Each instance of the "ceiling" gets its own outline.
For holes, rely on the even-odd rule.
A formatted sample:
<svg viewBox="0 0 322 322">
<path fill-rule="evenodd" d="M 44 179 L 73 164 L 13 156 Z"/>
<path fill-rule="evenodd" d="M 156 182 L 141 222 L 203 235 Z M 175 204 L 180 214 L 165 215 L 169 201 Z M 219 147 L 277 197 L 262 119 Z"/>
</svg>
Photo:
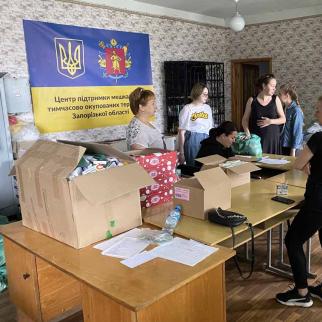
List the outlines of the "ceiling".
<svg viewBox="0 0 322 322">
<path fill-rule="evenodd" d="M 145 13 L 161 16 L 165 16 L 206 23 L 222 26 L 227 26 L 230 18 L 234 15 L 235 9 L 235 4 L 234 0 L 137 0 L 80 0 L 77 2 L 83 2 L 101 5 Z M 240 14 L 244 16 L 247 24 L 269 22 L 288 19 L 310 16 L 322 14 L 322 0 L 239 0 L 238 5 Z"/>
</svg>

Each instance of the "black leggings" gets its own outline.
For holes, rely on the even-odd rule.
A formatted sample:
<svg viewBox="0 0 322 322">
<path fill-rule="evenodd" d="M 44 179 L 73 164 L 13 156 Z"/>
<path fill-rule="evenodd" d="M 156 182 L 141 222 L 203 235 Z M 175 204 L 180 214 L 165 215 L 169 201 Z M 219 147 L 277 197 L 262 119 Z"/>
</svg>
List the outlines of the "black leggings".
<svg viewBox="0 0 322 322">
<path fill-rule="evenodd" d="M 322 245 L 322 183 L 315 183 L 309 178 L 306 186 L 305 199 L 304 203 L 299 212 L 295 217 L 285 237 L 285 243 L 288 253 L 289 260 L 291 265 L 296 288 L 305 288 L 308 286 L 307 279 L 306 258 L 303 249 L 303 244 L 318 231 L 319 232 L 321 247 Z"/>
</svg>

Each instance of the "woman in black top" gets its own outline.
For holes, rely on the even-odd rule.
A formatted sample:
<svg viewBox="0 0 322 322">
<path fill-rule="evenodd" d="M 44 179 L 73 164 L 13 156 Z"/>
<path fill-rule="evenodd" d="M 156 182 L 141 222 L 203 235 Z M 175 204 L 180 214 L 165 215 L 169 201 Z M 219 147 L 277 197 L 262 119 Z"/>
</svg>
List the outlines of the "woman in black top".
<svg viewBox="0 0 322 322">
<path fill-rule="evenodd" d="M 276 80 L 274 74 L 266 74 L 259 79 L 257 85 L 260 91 L 256 98 L 250 97 L 247 102 L 246 107 L 242 121 L 242 124 L 247 137 L 252 133 L 257 135 L 261 138 L 261 142 L 263 153 L 282 154 L 280 139 L 280 124 L 285 124 L 285 116 L 281 102 L 278 96 L 274 95 L 276 90 Z"/>
<path fill-rule="evenodd" d="M 206 140 L 201 141 L 201 147 L 197 155 L 197 158 L 200 158 L 208 156 L 217 154 L 223 157 L 228 158 L 234 156 L 231 146 L 234 142 L 237 134 L 237 130 L 234 124 L 229 121 L 224 121 L 219 127 L 211 129 L 209 132 L 209 138 L 205 139 Z"/>
<path fill-rule="evenodd" d="M 280 293 L 276 295 L 276 299 L 279 303 L 290 306 L 295 306 L 310 307 L 313 303 L 310 296 L 318 298 L 322 301 L 322 283 L 314 287 L 308 286 L 307 281 L 306 259 L 303 250 L 303 244 L 319 230 L 320 236 L 321 247 L 322 245 L 322 167 L 322 131 L 312 135 L 301 153 L 295 162 L 294 167 L 309 174 L 306 187 L 304 204 L 294 219 L 286 235 L 285 240 L 286 245 L 295 283 L 295 288 L 284 293 Z M 316 108 L 316 113 L 320 125 L 322 125 L 322 95 L 318 100 Z"/>
</svg>

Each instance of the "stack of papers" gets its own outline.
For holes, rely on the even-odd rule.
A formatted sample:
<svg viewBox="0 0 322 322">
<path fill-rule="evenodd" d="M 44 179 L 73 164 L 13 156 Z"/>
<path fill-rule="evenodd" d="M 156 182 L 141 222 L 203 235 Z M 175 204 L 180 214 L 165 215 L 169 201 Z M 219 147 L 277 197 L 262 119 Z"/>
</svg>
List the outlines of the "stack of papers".
<svg viewBox="0 0 322 322">
<path fill-rule="evenodd" d="M 216 251 L 217 249 L 213 247 L 208 246 L 193 240 L 188 240 L 177 237 L 170 242 L 164 245 L 159 246 L 150 251 L 152 253 L 157 257 L 173 261 L 187 265 L 194 266 Z"/>
<path fill-rule="evenodd" d="M 281 165 L 289 163 L 290 161 L 283 159 L 273 159 L 264 157 L 263 159 L 262 157 L 262 159 L 258 161 L 260 163 L 276 165 Z"/>
<path fill-rule="evenodd" d="M 130 268 L 136 267 L 157 257 L 173 261 L 190 266 L 194 266 L 219 249 L 208 246 L 193 240 L 188 240 L 177 237 L 171 241 L 156 247 L 149 251 L 143 251 L 150 243 L 150 241 L 140 238 L 143 230 L 135 228 L 125 233 L 103 242 L 94 246 L 94 248 L 101 250 L 102 255 L 115 257 L 125 259 L 120 262 Z"/>
</svg>

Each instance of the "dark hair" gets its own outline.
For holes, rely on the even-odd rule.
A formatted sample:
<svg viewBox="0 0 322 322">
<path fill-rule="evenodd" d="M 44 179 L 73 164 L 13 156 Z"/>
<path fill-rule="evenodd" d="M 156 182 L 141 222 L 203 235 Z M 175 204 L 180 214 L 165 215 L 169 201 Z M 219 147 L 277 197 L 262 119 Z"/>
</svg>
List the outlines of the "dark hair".
<svg viewBox="0 0 322 322">
<path fill-rule="evenodd" d="M 192 100 L 194 100 L 198 99 L 198 97 L 202 94 L 204 89 L 208 87 L 203 83 L 197 83 L 195 84 L 194 84 L 191 90 L 190 96 Z"/>
<path fill-rule="evenodd" d="M 261 76 L 258 80 L 256 86 L 259 91 L 262 91 L 264 85 L 268 85 L 268 84 L 272 79 L 276 79 L 274 75 L 275 74 L 265 74 Z"/>
<path fill-rule="evenodd" d="M 289 94 L 292 100 L 296 102 L 298 106 L 299 104 L 300 106 L 299 102 L 298 95 L 296 91 L 296 86 L 292 84 L 284 84 L 280 86 L 280 91 L 286 94 Z"/>
<path fill-rule="evenodd" d="M 225 134 L 227 136 L 233 132 L 238 130 L 237 129 L 233 122 L 229 121 L 224 121 L 224 122 L 220 124 L 217 128 L 214 128 L 210 129 L 209 134 L 210 137 L 217 137 L 221 135 L 221 134 Z"/>
<path fill-rule="evenodd" d="M 154 98 L 155 96 L 155 94 L 150 90 L 146 90 L 140 87 L 139 87 L 129 94 L 130 109 L 135 116 L 139 111 L 139 105 L 141 105 L 145 106 L 149 100 Z"/>
</svg>

